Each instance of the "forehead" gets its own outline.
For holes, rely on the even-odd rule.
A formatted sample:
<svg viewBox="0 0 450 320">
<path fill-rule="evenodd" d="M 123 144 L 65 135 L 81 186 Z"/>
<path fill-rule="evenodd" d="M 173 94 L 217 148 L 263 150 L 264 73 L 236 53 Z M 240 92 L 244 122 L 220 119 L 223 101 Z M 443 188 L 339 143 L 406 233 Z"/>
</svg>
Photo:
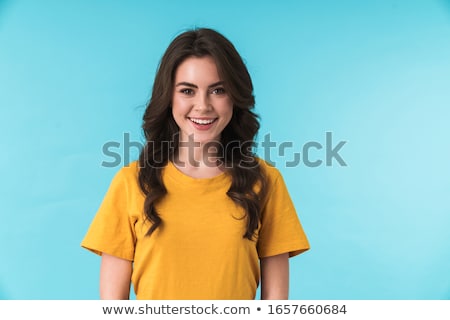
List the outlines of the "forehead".
<svg viewBox="0 0 450 320">
<path fill-rule="evenodd" d="M 218 72 L 216 64 L 214 60 L 211 56 L 197 57 L 192 56 L 187 58 L 180 64 L 176 70 L 175 75 L 175 82 L 181 81 L 198 82 L 216 82 L 221 80 Z"/>
</svg>

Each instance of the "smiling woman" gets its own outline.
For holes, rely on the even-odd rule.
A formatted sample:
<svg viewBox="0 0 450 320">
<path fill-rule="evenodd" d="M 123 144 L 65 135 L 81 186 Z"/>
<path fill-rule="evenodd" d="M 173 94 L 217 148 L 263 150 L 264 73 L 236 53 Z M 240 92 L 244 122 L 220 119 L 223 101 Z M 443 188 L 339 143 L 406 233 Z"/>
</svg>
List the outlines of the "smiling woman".
<svg viewBox="0 0 450 320">
<path fill-rule="evenodd" d="M 254 299 L 260 283 L 262 299 L 287 299 L 289 284 L 289 258 L 308 250 L 309 245 L 282 177 L 278 170 L 255 156 L 252 150 L 253 140 L 259 128 L 259 122 L 252 110 L 255 104 L 251 78 L 239 54 L 229 40 L 212 29 L 198 29 L 183 33 L 174 39 L 163 56 L 154 83 L 152 96 L 143 117 L 143 128 L 147 142 L 138 160 L 117 173 L 81 245 L 102 256 L 100 279 L 100 295 L 102 299 L 128 299 L 131 280 L 138 299 Z"/>
<path fill-rule="evenodd" d="M 172 114 L 179 128 L 179 142 L 188 148 L 179 148 L 174 162 L 180 171 L 193 177 L 200 178 L 212 177 L 220 173 L 223 167 L 216 165 L 224 155 L 217 153 L 220 149 L 220 138 L 222 132 L 230 122 L 233 112 L 233 103 L 223 87 L 224 82 L 220 79 L 214 59 L 208 55 L 203 57 L 191 57 L 182 62 L 177 69 L 175 76 L 175 90 L 172 101 Z M 198 145 L 188 145 L 190 139 Z M 203 168 L 198 167 L 203 163 Z M 213 149 L 212 153 L 208 152 Z M 194 164 L 189 166 L 186 164 Z"/>
</svg>

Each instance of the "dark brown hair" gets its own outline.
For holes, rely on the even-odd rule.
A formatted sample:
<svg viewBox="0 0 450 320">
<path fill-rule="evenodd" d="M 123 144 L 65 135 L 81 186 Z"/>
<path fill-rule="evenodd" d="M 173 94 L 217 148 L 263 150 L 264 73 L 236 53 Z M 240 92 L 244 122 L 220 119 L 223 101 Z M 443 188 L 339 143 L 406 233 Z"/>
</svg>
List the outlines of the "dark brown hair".
<svg viewBox="0 0 450 320">
<path fill-rule="evenodd" d="M 255 136 L 259 129 L 258 116 L 252 111 L 255 103 L 251 78 L 241 57 L 231 42 L 219 33 L 211 29 L 202 28 L 188 31 L 177 36 L 169 45 L 161 60 L 156 74 L 151 97 L 144 114 L 142 127 L 147 142 L 139 157 L 139 185 L 145 196 L 144 211 L 146 218 L 153 222 L 146 235 L 151 235 L 163 222 L 157 212 L 155 205 L 167 192 L 162 179 L 162 170 L 178 151 L 178 135 L 179 129 L 172 115 L 171 105 L 176 71 L 179 65 L 188 57 L 200 57 L 209 56 L 213 58 L 216 64 L 219 75 L 224 84 L 225 89 L 233 103 L 233 112 L 232 119 L 221 134 L 222 160 L 225 165 L 226 173 L 230 175 L 232 182 L 227 194 L 232 200 L 243 208 L 246 214 L 246 231 L 243 236 L 251 240 L 260 222 L 261 208 L 266 188 L 264 175 L 258 161 L 252 151 Z M 170 144 L 171 148 L 165 148 Z"/>
</svg>

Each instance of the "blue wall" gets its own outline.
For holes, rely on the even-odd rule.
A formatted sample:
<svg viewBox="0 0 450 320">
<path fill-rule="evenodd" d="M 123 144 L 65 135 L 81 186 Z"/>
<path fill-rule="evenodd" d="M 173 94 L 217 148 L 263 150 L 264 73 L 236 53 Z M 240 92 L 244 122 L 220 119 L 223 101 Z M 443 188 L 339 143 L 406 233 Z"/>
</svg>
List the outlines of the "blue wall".
<svg viewBox="0 0 450 320">
<path fill-rule="evenodd" d="M 263 120 L 258 142 L 268 134 L 275 143 L 293 142 L 283 157 L 272 148 L 271 158 L 283 173 L 312 246 L 310 251 L 291 260 L 291 299 L 450 299 L 450 142 L 450 1 L 228 1 L 224 2 L 196 1 L 14 1 L 0 1 L 0 147 L 1 206 L 0 217 L 0 299 L 97 299 L 99 257 L 80 248 L 80 243 L 117 168 L 104 168 L 100 163 L 111 160 L 102 153 L 102 146 L 109 141 L 123 142 L 125 132 L 134 141 L 141 141 L 140 119 L 149 95 L 157 64 L 167 45 L 178 33 L 194 26 L 215 28 L 231 39 L 244 58 L 254 81 L 258 112 Z M 331 166 L 309 167 L 303 162 L 293 168 L 285 165 L 310 142 L 319 142 L 325 148 L 309 152 L 309 160 L 326 160 L 326 132 L 331 132 L 333 146 L 345 140 L 339 154 L 348 166 L 342 166 L 334 159 Z M 135 147 L 131 152 L 132 160 L 138 154 Z"/>
</svg>

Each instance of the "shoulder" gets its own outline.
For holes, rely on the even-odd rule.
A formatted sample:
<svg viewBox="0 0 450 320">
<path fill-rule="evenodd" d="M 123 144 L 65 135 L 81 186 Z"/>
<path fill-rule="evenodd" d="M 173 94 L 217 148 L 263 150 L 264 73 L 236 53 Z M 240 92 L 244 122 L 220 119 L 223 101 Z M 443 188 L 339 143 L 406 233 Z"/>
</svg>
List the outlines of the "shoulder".
<svg viewBox="0 0 450 320">
<path fill-rule="evenodd" d="M 128 179 L 137 177 L 137 176 L 139 172 L 139 166 L 138 161 L 134 161 L 127 164 L 120 168 L 116 174 L 122 177 L 124 177 Z"/>
<path fill-rule="evenodd" d="M 117 170 L 117 171 L 114 176 L 112 182 L 113 185 L 129 188 L 133 188 L 138 185 L 139 166 L 138 161 L 133 161 Z"/>
<path fill-rule="evenodd" d="M 261 158 L 257 157 L 255 157 L 258 162 L 258 163 L 264 174 L 269 181 L 276 181 L 281 175 L 280 171 L 274 166 L 265 160 Z"/>
</svg>

